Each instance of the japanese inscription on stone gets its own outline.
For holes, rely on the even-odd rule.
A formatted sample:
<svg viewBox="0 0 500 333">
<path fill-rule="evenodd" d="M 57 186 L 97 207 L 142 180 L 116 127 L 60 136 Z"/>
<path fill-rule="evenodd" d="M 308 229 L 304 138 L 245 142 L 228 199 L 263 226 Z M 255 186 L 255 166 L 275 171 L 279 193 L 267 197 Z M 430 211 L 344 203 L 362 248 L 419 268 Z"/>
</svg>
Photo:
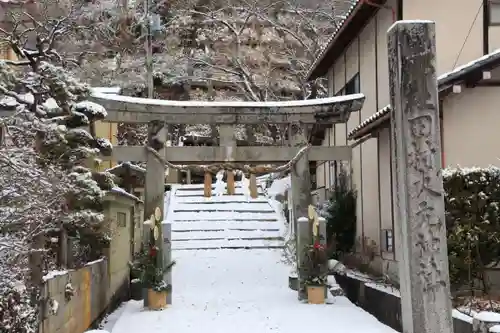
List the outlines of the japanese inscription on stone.
<svg viewBox="0 0 500 333">
<path fill-rule="evenodd" d="M 418 111 L 414 116 L 410 110 L 408 120 L 410 141 L 407 147 L 410 184 L 409 193 L 412 197 L 411 202 L 415 202 L 419 205 L 413 209 L 414 215 L 410 217 L 413 222 L 417 237 L 415 244 L 420 251 L 419 261 L 420 269 L 418 273 L 421 279 L 424 291 L 430 291 L 441 286 L 447 286 L 441 275 L 441 262 L 436 256 L 441 250 L 441 240 L 440 235 L 443 231 L 443 222 L 435 210 L 433 197 L 442 195 L 442 184 L 439 176 L 440 168 L 436 159 L 436 137 L 434 129 L 436 125 L 434 115 L 437 111 Z"/>
</svg>

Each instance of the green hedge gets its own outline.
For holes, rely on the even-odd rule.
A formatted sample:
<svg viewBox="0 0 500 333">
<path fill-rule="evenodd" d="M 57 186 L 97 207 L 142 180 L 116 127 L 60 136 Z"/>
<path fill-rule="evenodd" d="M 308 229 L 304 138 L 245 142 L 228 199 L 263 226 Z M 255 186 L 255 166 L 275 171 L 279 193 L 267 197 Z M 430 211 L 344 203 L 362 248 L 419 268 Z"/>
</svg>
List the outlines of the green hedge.
<svg viewBox="0 0 500 333">
<path fill-rule="evenodd" d="M 448 250 L 450 269 L 450 278 L 452 285 L 456 288 L 470 284 L 474 278 L 484 282 L 484 266 L 497 262 L 500 258 L 500 169 L 495 167 L 489 168 L 447 169 L 443 171 L 443 183 L 445 191 L 446 222 L 448 238 Z M 487 285 L 483 282 L 482 286 L 487 292 Z"/>
</svg>

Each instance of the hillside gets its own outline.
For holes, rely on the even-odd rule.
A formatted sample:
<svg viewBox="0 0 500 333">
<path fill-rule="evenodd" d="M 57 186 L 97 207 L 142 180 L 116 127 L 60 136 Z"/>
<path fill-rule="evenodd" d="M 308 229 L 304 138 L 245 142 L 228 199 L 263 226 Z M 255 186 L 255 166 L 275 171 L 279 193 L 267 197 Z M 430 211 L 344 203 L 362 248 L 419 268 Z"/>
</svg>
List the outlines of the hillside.
<svg viewBox="0 0 500 333">
<path fill-rule="evenodd" d="M 309 3 L 303 4 L 284 1 L 277 2 L 229 0 L 210 2 L 199 0 L 195 2 L 184 2 L 160 3 L 154 10 L 161 19 L 162 29 L 155 33 L 153 58 L 155 98 L 179 100 L 251 100 L 255 101 L 300 99 L 323 96 L 326 92 L 321 80 L 310 82 L 304 82 L 305 74 L 317 54 L 337 27 L 345 12 L 352 4 L 348 1 L 329 1 L 318 4 Z M 144 36 L 142 32 L 142 3 L 128 3 L 130 9 L 126 10 L 113 2 L 97 2 L 85 4 L 83 11 L 86 23 L 91 23 L 93 28 L 82 46 L 96 53 L 86 57 L 83 69 L 77 71 L 78 76 L 93 85 L 122 87 L 127 95 L 146 96 Z M 259 144 L 276 144 L 281 138 L 280 129 L 263 127 L 261 128 L 239 128 L 236 138 Z M 145 137 L 143 129 L 128 125 L 122 127 L 121 144 L 140 144 Z M 177 128 L 176 137 L 189 135 L 212 136 L 214 129 L 204 125 Z"/>
<path fill-rule="evenodd" d="M 220 0 L 211 2 L 204 0 L 159 1 L 150 9 L 154 16 L 153 60 L 154 98 L 177 100 L 244 100 L 255 101 L 300 99 L 322 97 L 327 93 L 322 81 L 305 82 L 305 74 L 317 54 L 337 27 L 345 12 L 352 6 L 350 1 L 332 0 L 318 3 L 307 0 L 301 2 L 257 0 Z M 10 4 L 9 15 L 4 15 L 3 26 L 10 21 L 10 25 L 36 25 L 39 32 L 59 22 L 64 34 L 58 34 L 54 41 L 57 51 L 52 57 L 70 70 L 78 78 L 94 86 L 120 86 L 126 95 L 146 97 L 145 39 L 143 2 L 132 0 L 77 0 L 69 5 L 67 1 L 31 2 L 4 0 L 2 6 Z M 239 127 L 236 136 L 250 144 L 276 144 L 282 141 L 284 128 L 264 125 Z M 201 124 L 182 127 L 174 125 L 173 141 L 182 136 L 216 137 L 216 128 Z M 145 126 L 120 125 L 119 144 L 142 144 L 145 138 Z M 30 32 L 12 37 L 21 39 L 26 46 L 36 51 L 37 43 Z M 20 13 L 29 11 L 30 15 Z"/>
</svg>

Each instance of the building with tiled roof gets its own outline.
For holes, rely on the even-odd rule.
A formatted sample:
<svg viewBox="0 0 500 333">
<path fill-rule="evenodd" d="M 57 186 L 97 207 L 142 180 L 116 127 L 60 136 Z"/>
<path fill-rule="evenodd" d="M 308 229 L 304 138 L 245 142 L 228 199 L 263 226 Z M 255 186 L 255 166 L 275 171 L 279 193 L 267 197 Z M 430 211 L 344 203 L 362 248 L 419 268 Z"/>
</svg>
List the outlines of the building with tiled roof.
<svg viewBox="0 0 500 333">
<path fill-rule="evenodd" d="M 387 39 L 387 30 L 397 20 L 430 20 L 436 23 L 437 65 L 442 134 L 443 160 L 445 166 L 479 166 L 498 165 L 500 154 L 495 140 L 491 140 L 500 123 L 500 69 L 500 40 L 500 1 L 494 0 L 356 0 L 350 8 L 344 20 L 332 35 L 327 45 L 319 54 L 308 73 L 308 79 L 327 77 L 329 95 L 363 93 L 366 97 L 363 109 L 352 114 L 347 124 L 341 124 L 325 129 L 323 134 L 319 136 L 322 145 L 351 145 L 353 149 L 352 160 L 341 163 L 331 162 L 317 163 L 315 196 L 325 200 L 335 183 L 342 168 L 351 172 L 352 182 L 358 194 L 357 211 L 357 252 L 375 251 L 371 269 L 397 277 L 396 253 L 398 244 L 393 234 L 394 227 L 392 177 L 390 131 L 391 112 L 389 86 Z"/>
</svg>

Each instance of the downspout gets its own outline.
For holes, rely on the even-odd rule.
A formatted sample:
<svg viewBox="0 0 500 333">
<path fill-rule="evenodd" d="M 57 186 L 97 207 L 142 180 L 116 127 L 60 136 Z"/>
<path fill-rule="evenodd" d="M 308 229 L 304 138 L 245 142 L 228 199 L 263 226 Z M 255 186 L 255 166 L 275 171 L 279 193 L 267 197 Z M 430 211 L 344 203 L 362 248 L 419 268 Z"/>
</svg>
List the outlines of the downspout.
<svg viewBox="0 0 500 333">
<path fill-rule="evenodd" d="M 397 20 L 403 20 L 403 0 L 397 0 Z"/>
<path fill-rule="evenodd" d="M 396 22 L 397 18 L 396 12 L 395 8 L 391 6 L 378 4 L 373 2 L 369 0 L 362 0 L 362 2 L 375 7 L 382 9 L 387 9 L 391 10 L 393 22 Z"/>
<path fill-rule="evenodd" d="M 489 52 L 489 25 L 490 21 L 489 10 L 489 4 L 491 0 L 483 0 L 483 55 L 487 55 Z"/>
</svg>

